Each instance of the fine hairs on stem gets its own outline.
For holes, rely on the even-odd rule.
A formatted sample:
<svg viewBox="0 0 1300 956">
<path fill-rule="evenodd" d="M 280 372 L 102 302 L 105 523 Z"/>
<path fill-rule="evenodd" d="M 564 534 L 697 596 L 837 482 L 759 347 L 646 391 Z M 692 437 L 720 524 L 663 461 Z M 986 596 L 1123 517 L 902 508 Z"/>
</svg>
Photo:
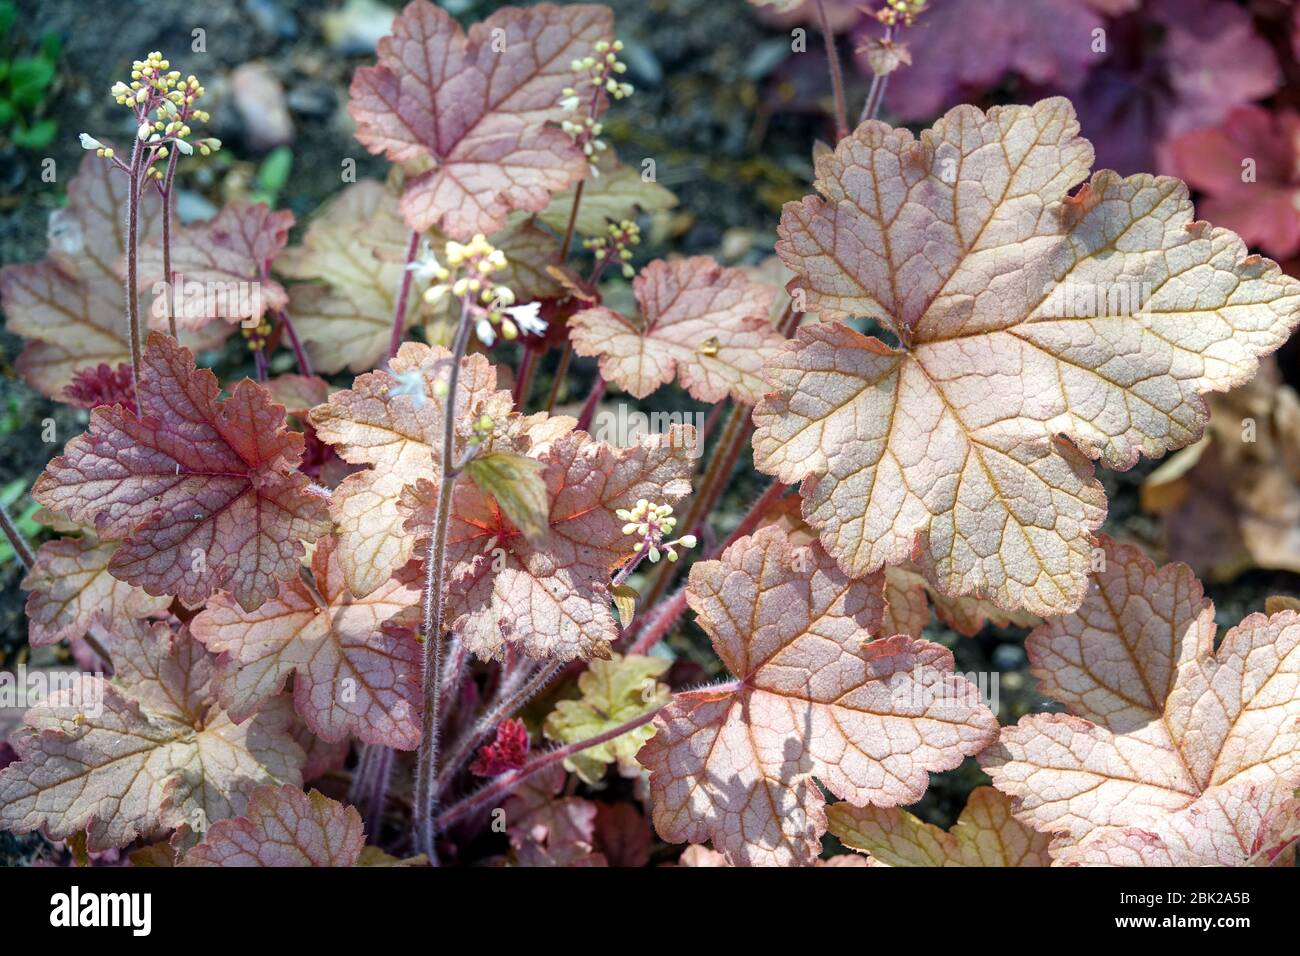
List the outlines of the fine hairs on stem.
<svg viewBox="0 0 1300 956">
<path fill-rule="evenodd" d="M 414 811 L 414 830 L 416 846 L 436 865 L 437 807 L 438 747 L 442 679 L 441 668 L 445 604 L 445 557 L 452 489 L 456 480 L 454 439 L 460 364 L 467 348 L 471 319 L 471 296 L 467 292 L 461 299 L 461 311 L 450 360 L 446 395 L 444 399 L 443 432 L 436 516 L 426 555 L 426 573 L 423 596 L 423 683 L 424 693 L 421 742 L 417 762 Z"/>
</svg>

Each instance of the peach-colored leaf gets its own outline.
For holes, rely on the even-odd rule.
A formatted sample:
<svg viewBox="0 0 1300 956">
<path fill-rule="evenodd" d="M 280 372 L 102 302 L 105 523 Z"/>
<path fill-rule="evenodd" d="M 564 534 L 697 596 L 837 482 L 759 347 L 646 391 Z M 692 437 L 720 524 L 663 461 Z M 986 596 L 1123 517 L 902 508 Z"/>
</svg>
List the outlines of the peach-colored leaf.
<svg viewBox="0 0 1300 956">
<path fill-rule="evenodd" d="M 307 492 L 308 478 L 297 470 L 304 438 L 284 428 L 284 408 L 273 404 L 263 388 L 247 379 L 236 385 L 225 402 L 218 401 L 220 386 L 211 371 L 196 368 L 192 354 L 165 335 L 151 332 L 140 378 L 140 416 L 115 405 L 93 410 L 89 432 L 70 441 L 63 455 L 51 461 L 33 489 L 33 497 L 50 509 L 81 521 L 94 521 L 99 536 L 122 541 L 108 565 L 112 575 L 156 595 L 171 594 L 196 607 L 216 588 L 228 589 L 249 610 L 276 592 L 276 582 L 295 576 L 304 547 L 329 529 L 326 503 Z"/>
<path fill-rule="evenodd" d="M 1039 618 L 1024 611 L 1004 612 L 989 600 L 968 595 L 958 596 L 945 595 L 926 579 L 911 561 L 885 567 L 885 594 L 886 606 L 882 634 L 905 634 L 919 638 L 931 619 L 931 607 L 942 623 L 967 636 L 973 636 L 990 623 L 998 627 L 1031 627 L 1041 622 Z M 799 496 L 788 495 L 772 503 L 764 517 L 764 523 L 782 527 L 793 544 L 805 545 L 817 540 L 817 535 L 802 518 Z"/>
<path fill-rule="evenodd" d="M 707 256 L 649 263 L 632 284 L 642 315 L 638 321 L 603 306 L 584 310 L 569 319 L 573 346 L 578 355 L 599 356 L 602 376 L 639 399 L 677 377 L 693 398 L 712 403 L 730 396 L 738 402 L 753 403 L 768 389 L 759 372 L 785 340 L 772 327 L 767 317 L 775 292 L 771 287 L 751 282 L 741 269 L 724 269 Z"/>
<path fill-rule="evenodd" d="M 281 692 L 290 675 L 294 677 L 293 695 L 296 709 L 313 733 L 329 743 L 353 734 L 365 742 L 412 750 L 419 742 L 421 652 L 412 632 L 397 624 L 384 628 L 386 622 L 419 602 L 420 588 L 393 578 L 361 599 L 353 598 L 344 578 L 335 538 L 318 540 L 312 556 L 312 583 L 300 578 L 281 583 L 278 594 L 253 611 L 245 611 L 225 592 L 216 593 L 190 625 L 194 637 L 220 656 L 214 684 L 223 707 L 237 720 L 243 720 Z"/>
<path fill-rule="evenodd" d="M 364 833 L 360 814 L 353 808 L 326 797 L 316 790 L 305 793 L 298 787 L 286 785 L 280 787 L 262 786 L 253 792 L 244 813 L 235 818 L 218 821 L 205 834 L 202 841 L 185 855 L 179 866 L 254 867 L 347 867 L 356 866 L 364 846 Z"/>
<path fill-rule="evenodd" d="M 1042 831 L 1062 833 L 1065 848 L 1112 828 L 1136 828 L 1178 840 L 1189 828 L 1206 828 L 1205 845 L 1236 839 L 1231 835 L 1253 829 L 1280 792 L 1290 796 L 1300 782 L 1300 614 L 1287 610 L 1269 617 L 1254 613 L 1228 632 L 1216 652 L 1214 610 L 1189 568 L 1177 563 L 1158 569 L 1139 550 L 1101 538 L 1106 565 L 1078 612 L 1043 624 L 1026 641 L 1032 669 L 1046 694 L 1064 703 L 1070 713 L 1030 715 L 1002 731 L 1000 742 L 979 757 L 997 788 L 1014 798 L 1017 817 Z"/>
<path fill-rule="evenodd" d="M 131 359 L 123 292 L 124 232 L 128 188 L 127 177 L 96 156 L 88 154 L 68 186 L 68 205 L 50 215 L 48 258 L 39 262 L 8 265 L 0 270 L 0 299 L 9 331 L 28 340 L 15 365 L 28 383 L 48 397 L 66 401 L 61 390 L 72 382 L 75 372 L 104 364 L 112 368 Z M 146 190 L 141 197 L 138 229 L 144 240 L 157 233 L 161 226 L 161 207 L 154 190 Z M 193 347 L 211 347 L 220 343 L 231 330 L 224 325 L 182 335 L 184 343 Z M 141 284 L 140 315 L 156 329 L 167 328 L 164 316 L 150 316 L 150 287 Z"/>
<path fill-rule="evenodd" d="M 1050 836 L 1038 832 L 1013 818 L 1009 799 L 994 788 L 985 786 L 972 791 L 958 820 L 949 831 L 923 821 L 907 811 L 892 807 L 856 807 L 843 801 L 827 808 L 829 830 L 847 846 L 869 854 L 872 865 L 901 867 L 969 867 L 1048 866 L 1052 862 L 1049 853 Z"/>
<path fill-rule="evenodd" d="M 1206 420 L 1203 392 L 1240 386 L 1254 374 L 1259 356 L 1280 346 L 1300 318 L 1300 284 L 1246 249 L 1233 233 L 1194 221 L 1185 185 L 1171 178 L 1099 172 L 1072 197 L 1066 191 L 1085 179 L 1093 157 L 1067 100 L 1057 98 L 1028 107 L 955 108 L 920 136 L 868 121 L 816 163 L 819 193 L 784 207 L 777 252 L 796 275 L 791 288 L 822 318 L 873 317 L 893 334 L 897 347 L 836 322 L 804 328 L 766 368 L 774 393 L 755 409 L 755 464 L 789 483 L 806 477 L 804 514 L 848 573 L 863 574 L 912 558 L 942 593 L 986 596 L 1003 608 L 1047 615 L 1072 611 L 1085 598 L 1092 534 L 1104 517 L 1105 499 L 1088 457 L 1121 469 L 1196 440 Z"/>
<path fill-rule="evenodd" d="M 179 328 L 196 329 L 216 318 L 237 324 L 247 320 L 254 323 L 268 310 L 273 312 L 287 305 L 287 294 L 280 284 L 264 275 L 264 269 L 284 248 L 295 217 L 289 210 L 273 211 L 266 205 L 232 200 L 211 220 L 174 230 L 171 261 L 175 289 L 171 294 L 171 307 Z M 160 238 L 140 248 L 140 282 L 146 288 L 165 281 Z M 155 299 L 150 309 L 156 316 L 165 316 L 165 304 Z"/>
<path fill-rule="evenodd" d="M 351 389 L 335 393 L 328 402 L 314 409 L 309 417 L 321 440 L 334 446 L 341 458 L 353 464 L 374 466 L 347 477 L 332 494 L 330 509 L 342 540 L 339 555 L 350 588 L 360 597 L 380 586 L 411 558 L 416 538 L 404 528 L 405 517 L 397 508 L 403 488 L 421 478 L 436 480 L 442 439 L 444 399 L 436 394 L 435 385 L 446 382 L 451 353 L 445 349 L 407 342 L 384 370 L 359 376 Z M 463 358 L 457 397 L 457 457 L 463 456 L 470 423 L 486 415 L 506 426 L 512 405 L 509 392 L 496 389 L 496 371 L 482 355 Z"/>
<path fill-rule="evenodd" d="M 244 812 L 249 794 L 260 784 L 301 784 L 302 750 L 287 733 L 293 714 L 286 701 L 278 701 L 239 726 L 217 707 L 212 690 L 213 660 L 184 630 L 174 634 L 164 624 L 149 626 L 136 622 L 129 631 L 115 635 L 113 681 L 81 673 L 73 684 L 30 709 L 13 741 L 20 760 L 0 772 L 0 827 L 17 833 L 41 829 L 50 839 L 63 839 L 87 829 L 87 848 L 92 851 L 115 847 L 183 825 L 202 830 L 211 822 Z"/>
<path fill-rule="evenodd" d="M 608 658 L 610 644 L 619 634 L 611 609 L 610 574 L 633 557 L 633 540 L 624 534 L 614 511 L 630 508 L 642 497 L 660 504 L 675 502 L 689 493 L 693 462 L 689 454 L 694 435 L 690 427 L 674 426 L 668 434 L 646 436 L 634 447 L 616 448 L 576 431 L 531 450 L 543 464 L 549 504 L 546 537 L 540 546 L 531 544 L 491 497 L 468 481 L 456 484 L 446 552 L 452 566 L 449 601 L 456 629 L 467 646 L 482 659 L 500 659 L 508 645 L 536 659 Z M 435 496 L 432 484 L 422 481 L 406 505 L 413 527 L 428 525 L 428 504 Z"/>
<path fill-rule="evenodd" d="M 377 66 L 359 68 L 352 81 L 349 111 L 357 123 L 357 137 L 371 152 L 384 153 L 393 163 L 424 162 L 433 167 L 408 181 L 400 206 L 407 223 L 421 232 L 435 226 L 458 240 L 501 229 L 510 210 L 542 211 L 553 193 L 563 190 L 585 175 L 588 161 L 569 136 L 554 125 L 569 116 L 560 104 L 563 89 L 578 83 L 571 61 L 593 54 L 596 41 L 612 39 L 612 16 L 605 6 L 541 4 L 527 9 L 504 8 L 465 33 L 449 13 L 424 0 L 413 0 L 394 21 L 392 34 L 379 42 Z"/>
<path fill-rule="evenodd" d="M 37 561 L 21 584 L 29 593 L 25 611 L 30 621 L 29 640 L 33 648 L 84 636 L 95 624 L 112 633 L 118 633 L 129 627 L 129 622 L 166 611 L 172 601 L 168 596 L 153 597 L 140 588 L 120 580 L 109 573 L 109 563 L 117 546 L 115 542 L 101 542 L 90 532 L 79 538 L 62 538 L 42 544 L 37 553 Z"/>
<path fill-rule="evenodd" d="M 883 619 L 882 575 L 850 580 L 818 546 L 793 549 L 780 528 L 765 528 L 727 548 L 720 561 L 698 562 L 691 570 L 687 597 L 723 662 L 740 682 L 729 686 L 680 693 L 654 720 L 656 733 L 637 756 L 649 772 L 658 835 L 671 842 L 709 841 L 734 864 L 783 865 L 813 863 L 826 827 L 825 802 L 818 784 L 855 805 L 891 806 L 915 802 L 926 790 L 929 772 L 950 769 L 997 737 L 997 723 L 972 684 L 953 674 L 953 655 L 941 646 L 900 635 L 875 640 Z"/>
<path fill-rule="evenodd" d="M 1183 810 L 1169 815 L 1153 830 L 1130 827 L 1104 829 L 1082 843 L 1061 848 L 1057 854 L 1057 864 L 1096 866 L 1269 866 L 1283 861 L 1285 852 L 1300 838 L 1300 800 L 1284 788 L 1247 784 L 1231 784 L 1220 788 Z"/>
</svg>

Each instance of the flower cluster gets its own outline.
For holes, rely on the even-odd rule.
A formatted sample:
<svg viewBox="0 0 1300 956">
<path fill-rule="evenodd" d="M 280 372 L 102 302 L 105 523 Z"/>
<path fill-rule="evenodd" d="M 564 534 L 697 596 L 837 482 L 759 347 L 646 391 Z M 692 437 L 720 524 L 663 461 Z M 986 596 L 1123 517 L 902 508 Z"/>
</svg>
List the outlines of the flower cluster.
<svg viewBox="0 0 1300 956">
<path fill-rule="evenodd" d="M 671 563 L 679 559 L 676 548 L 691 549 L 698 543 L 694 534 L 686 534 L 675 540 L 663 541 L 676 527 L 677 518 L 672 517 L 673 509 L 670 505 L 658 505 L 640 498 L 633 509 L 617 509 L 616 516 L 627 523 L 622 528 L 624 535 L 637 535 L 640 539 L 633 547 L 634 554 L 639 558 L 644 554 L 653 563 L 660 559 L 661 549 Z"/>
<path fill-rule="evenodd" d="M 156 51 L 150 53 L 146 59 L 133 61 L 130 82 L 116 82 L 110 91 L 117 103 L 132 110 L 137 120 L 137 139 L 147 147 L 141 166 L 148 178 L 163 180 L 163 171 L 152 164 L 168 157 L 173 149 L 184 155 L 191 155 L 196 147 L 204 157 L 220 149 L 221 141 L 212 137 L 191 141 L 191 122 L 209 122 L 209 114 L 195 105 L 206 92 L 194 74 L 182 79 L 179 71 L 171 70 L 169 61 Z M 98 156 L 111 159 L 115 150 L 83 132 L 80 137 L 82 148 L 95 150 Z"/>
<path fill-rule="evenodd" d="M 623 42 L 616 40 L 612 42 L 602 40 L 595 44 L 596 55 L 571 61 L 571 67 L 575 73 L 586 74 L 586 85 L 591 91 L 591 97 L 587 105 L 586 114 L 576 121 L 567 119 L 561 122 L 561 128 L 570 135 L 588 158 L 593 177 L 600 175 L 594 159 L 596 154 L 607 149 L 607 144 L 599 138 L 604 126 L 594 118 L 598 97 L 602 91 L 617 100 L 631 96 L 635 89 L 629 84 L 615 78 L 626 71 L 626 64 L 618 60 L 617 55 L 623 48 Z M 581 81 L 578 87 L 567 87 L 562 90 L 561 106 L 567 111 L 577 114 L 581 112 L 583 103 L 580 87 L 584 85 Z"/>
<path fill-rule="evenodd" d="M 632 247 L 639 244 L 641 240 L 640 228 L 634 221 L 624 220 L 616 224 L 611 222 L 607 228 L 608 237 L 597 237 L 583 240 L 583 247 L 593 253 L 597 275 L 609 265 L 616 262 L 620 264 L 623 276 L 630 279 L 636 272 L 630 261 L 633 256 Z"/>
<path fill-rule="evenodd" d="M 878 21 L 887 26 L 911 26 L 915 20 L 925 9 L 927 0 L 884 0 L 884 5 L 873 14 Z"/>
<path fill-rule="evenodd" d="M 465 302 L 475 320 L 475 331 L 480 341 L 489 346 L 496 342 L 497 330 L 508 341 L 515 339 L 521 331 L 535 335 L 545 334 L 546 324 L 540 317 L 540 303 L 516 304 L 515 295 L 508 287 L 493 280 L 492 276 L 506 268 L 508 264 L 504 254 L 489 243 L 484 235 L 476 234 L 469 243 L 447 242 L 444 251 L 446 266 L 439 262 L 426 241 L 419 257 L 406 267 L 418 276 L 434 281 L 424 295 L 425 301 L 433 305 L 449 293 Z"/>
</svg>

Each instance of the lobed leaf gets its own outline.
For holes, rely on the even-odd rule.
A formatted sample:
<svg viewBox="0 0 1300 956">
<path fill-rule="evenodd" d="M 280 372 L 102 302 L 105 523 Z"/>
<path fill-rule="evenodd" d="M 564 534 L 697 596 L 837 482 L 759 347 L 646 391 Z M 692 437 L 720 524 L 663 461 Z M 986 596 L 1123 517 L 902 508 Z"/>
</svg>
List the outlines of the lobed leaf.
<svg viewBox="0 0 1300 956">
<path fill-rule="evenodd" d="M 113 576 L 155 595 L 171 594 L 193 608 L 219 588 L 229 589 L 244 608 L 253 609 L 275 592 L 277 582 L 296 575 L 303 546 L 329 530 L 326 504 L 307 492 L 308 478 L 296 469 L 302 453 L 303 437 L 284 428 L 284 407 L 272 404 L 265 389 L 247 379 L 237 384 L 226 401 L 218 401 L 219 385 L 211 371 L 196 368 L 191 352 L 161 333 L 150 333 L 139 383 L 140 415 L 115 405 L 94 409 L 88 433 L 69 442 L 63 455 L 51 461 L 33 488 L 33 497 L 51 510 L 94 525 L 101 538 L 122 541 L 108 564 Z"/>
<path fill-rule="evenodd" d="M 179 866 L 253 867 L 348 867 L 358 865 L 364 846 L 364 834 L 360 814 L 353 808 L 329 799 L 316 790 L 305 793 L 297 786 L 259 787 L 250 797 L 246 811 L 238 817 L 219 821 L 210 828 L 200 843 L 186 853 Z"/>
<path fill-rule="evenodd" d="M 450 14 L 424 0 L 413 0 L 393 22 L 393 33 L 379 42 L 377 66 L 359 68 L 352 81 L 349 111 L 357 123 L 357 137 L 371 152 L 384 154 L 395 163 L 425 162 L 432 167 L 408 181 L 400 206 L 410 228 L 421 231 L 434 227 L 463 242 L 475 233 L 491 234 L 502 227 L 510 210 L 542 211 L 553 193 L 566 189 L 587 174 L 587 157 L 556 124 L 569 116 L 560 105 L 563 89 L 578 83 L 570 62 L 591 54 L 597 41 L 612 39 L 612 16 L 605 6 L 540 4 L 526 9 L 504 8 L 464 32 Z"/>
<path fill-rule="evenodd" d="M 508 645 L 535 659 L 607 658 L 618 631 L 611 611 L 610 574 L 633 557 L 632 539 L 624 534 L 616 510 L 632 508 L 641 497 L 659 503 L 675 502 L 689 493 L 693 462 L 689 454 L 694 430 L 676 425 L 668 434 L 647 436 L 631 448 L 615 448 L 578 431 L 565 434 L 530 451 L 543 465 L 549 507 L 544 545 L 532 545 L 490 496 L 468 481 L 455 485 L 446 556 L 452 567 L 449 600 L 454 627 L 467 647 L 482 659 L 501 659 Z M 404 505 L 411 529 L 427 529 L 436 492 L 431 482 L 421 481 Z"/>
<path fill-rule="evenodd" d="M 420 739 L 421 653 L 413 634 L 392 619 L 420 602 L 420 588 L 394 577 L 362 598 L 354 598 L 347 587 L 335 537 L 318 540 L 312 555 L 312 582 L 301 578 L 281 583 L 278 594 L 253 611 L 245 611 L 229 594 L 217 592 L 191 624 L 192 635 L 219 656 L 214 685 L 223 707 L 236 720 L 244 720 L 279 694 L 292 674 L 294 706 L 312 732 L 327 743 L 343 740 L 351 733 L 367 743 L 412 750 Z"/>
<path fill-rule="evenodd" d="M 835 804 L 827 809 L 828 829 L 847 846 L 869 854 L 873 865 L 901 867 L 976 867 L 1047 866 L 1051 864 L 1049 850 L 1050 838 L 1013 818 L 1010 799 L 992 787 L 982 786 L 973 790 L 960 817 L 949 831 L 923 821 L 907 811 L 892 807 L 857 807 L 845 802 Z"/>
<path fill-rule="evenodd" d="M 82 637 L 97 624 L 113 634 L 129 630 L 132 622 L 165 612 L 172 602 L 169 596 L 153 597 L 140 588 L 119 580 L 110 573 L 109 566 L 117 543 L 99 541 L 92 532 L 77 538 L 62 538 L 42 544 L 36 553 L 36 562 L 22 582 L 23 589 L 29 592 L 25 610 L 30 621 L 29 642 L 34 648 Z"/>
<path fill-rule="evenodd" d="M 1001 608 L 1048 615 L 1073 611 L 1085 597 L 1092 534 L 1104 517 L 1105 499 L 1088 457 L 1120 469 L 1196 440 L 1207 418 L 1202 393 L 1241 385 L 1300 320 L 1300 286 L 1270 262 L 1250 255 L 1234 234 L 1194 221 L 1185 186 L 1171 178 L 1099 172 L 1072 197 L 1066 192 L 1085 177 L 1092 157 L 1067 100 L 1048 98 L 1031 107 L 955 108 L 915 140 L 909 132 L 869 121 L 817 162 L 819 195 L 785 205 L 777 248 L 812 310 L 829 319 L 868 315 L 887 327 L 900 344 L 896 347 L 835 322 L 804 328 L 766 368 L 774 392 L 755 409 L 755 465 L 789 483 L 803 478 L 804 514 L 848 574 L 862 575 L 912 558 L 942 594 L 988 597 Z"/>
<path fill-rule="evenodd" d="M 712 403 L 730 396 L 738 402 L 753 403 L 766 391 L 760 372 L 784 341 L 766 318 L 776 292 L 768 286 L 752 282 L 741 269 L 723 269 L 707 256 L 684 259 L 652 262 L 634 280 L 633 287 L 642 315 L 640 323 L 604 306 L 583 310 L 569 318 L 573 347 L 579 355 L 599 356 L 602 376 L 639 399 L 676 377 L 693 398 Z"/>
<path fill-rule="evenodd" d="M 671 695 L 667 685 L 656 681 L 668 668 L 671 662 L 664 658 L 614 654 L 607 660 L 593 660 L 578 678 L 579 700 L 559 700 L 542 725 L 546 738 L 561 744 L 570 744 L 592 738 L 621 725 L 668 701 Z M 634 778 L 642 772 L 635 756 L 654 731 L 649 723 L 625 734 L 575 754 L 564 761 L 565 770 L 576 773 L 587 785 L 596 785 L 602 780 L 610 764 L 617 763 L 621 776 Z"/>
<path fill-rule="evenodd" d="M 261 783 L 300 785 L 304 753 L 287 732 L 293 715 L 285 701 L 276 701 L 240 726 L 216 706 L 212 686 L 214 662 L 184 629 L 174 634 L 162 623 L 149 627 L 136 622 L 130 630 L 114 635 L 114 680 L 82 674 L 74 683 L 31 708 L 12 741 L 20 759 L 0 772 L 0 827 L 20 834 L 40 828 L 50 839 L 64 839 L 86 830 L 88 851 L 116 848 L 185 824 L 197 829 L 245 810 L 250 793 Z"/>
<path fill-rule="evenodd" d="M 1039 830 L 1061 834 L 1062 850 L 1120 828 L 1155 832 L 1166 845 L 1219 856 L 1210 847 L 1251 847 L 1270 811 L 1300 787 L 1300 613 L 1253 614 L 1228 631 L 1216 652 L 1214 610 L 1188 566 L 1173 563 L 1158 570 L 1139 550 L 1101 538 L 1107 565 L 1078 611 L 1036 628 L 1026 643 L 1032 670 L 1046 694 L 1064 703 L 1070 713 L 1029 715 L 1002 731 L 999 744 L 979 756 L 996 787 L 1013 798 L 1018 818 Z"/>
<path fill-rule="evenodd" d="M 727 548 L 720 561 L 704 561 L 692 566 L 687 598 L 723 662 L 740 681 L 733 686 L 680 693 L 654 720 L 656 733 L 637 756 L 651 774 L 655 826 L 661 837 L 672 842 L 710 841 L 734 865 L 812 864 L 827 826 L 821 786 L 852 804 L 890 806 L 915 802 L 926 790 L 929 772 L 952 768 L 995 738 L 997 723 L 969 681 L 953 675 L 953 655 L 941 646 L 901 635 L 877 639 L 884 616 L 882 575 L 850 580 L 820 548 L 794 549 L 779 528 L 765 528 Z"/>
<path fill-rule="evenodd" d="M 294 218 L 292 211 L 273 211 L 266 205 L 234 200 L 226 204 L 212 220 L 177 229 L 172 236 L 171 268 L 174 276 L 173 311 L 179 328 L 198 329 L 213 319 L 256 325 L 265 312 L 282 309 L 289 301 L 283 286 L 265 275 L 266 266 L 284 249 Z M 165 282 L 161 238 L 140 247 L 139 261 L 141 286 L 148 287 Z M 151 310 L 159 316 L 165 315 L 162 304 L 155 299 Z"/>
<path fill-rule="evenodd" d="M 5 312 L 7 329 L 27 340 L 15 366 L 29 384 L 47 397 L 65 401 L 63 389 L 74 382 L 76 372 L 105 365 L 112 369 L 131 359 L 123 299 L 124 229 L 128 191 L 127 179 L 101 158 L 88 154 L 67 186 L 68 205 L 50 215 L 48 258 L 39 262 L 7 265 L 0 269 L 0 305 Z M 161 227 L 161 207 L 155 192 L 146 189 L 140 200 L 138 230 L 143 240 L 157 234 Z M 231 332 L 228 326 L 213 326 L 198 332 L 183 333 L 182 338 L 190 347 L 214 347 Z M 140 315 L 155 329 L 167 328 L 164 316 L 152 314 L 146 297 L 150 287 L 141 285 Z"/>
</svg>

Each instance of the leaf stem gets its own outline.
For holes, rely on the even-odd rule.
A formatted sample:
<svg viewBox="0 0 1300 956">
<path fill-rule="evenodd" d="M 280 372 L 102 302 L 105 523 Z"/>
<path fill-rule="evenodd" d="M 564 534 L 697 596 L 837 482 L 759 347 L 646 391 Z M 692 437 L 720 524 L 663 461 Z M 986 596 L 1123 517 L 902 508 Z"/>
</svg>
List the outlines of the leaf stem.
<svg viewBox="0 0 1300 956">
<path fill-rule="evenodd" d="M 298 335 L 290 317 L 286 310 L 282 309 L 278 313 L 278 317 L 291 346 L 300 374 L 309 377 L 313 375 L 312 366 L 308 355 Z"/>
<path fill-rule="evenodd" d="M 874 74 L 872 81 L 859 121 L 859 125 L 868 120 L 875 119 L 878 115 L 889 79 L 889 74 Z M 881 43 L 887 44 L 893 41 L 894 26 L 886 26 L 885 33 Z"/>
<path fill-rule="evenodd" d="M 527 778 L 555 763 L 575 754 L 613 739 L 631 731 L 651 721 L 666 704 L 665 702 L 637 717 L 591 738 L 540 753 L 521 768 L 502 775 L 473 794 L 451 805 L 438 816 L 438 827 L 443 829 L 489 804 L 494 800 L 507 795 Z"/>
<path fill-rule="evenodd" d="M 608 383 L 598 374 L 590 392 L 580 412 L 578 419 L 577 430 L 588 431 L 598 405 L 606 390 Z"/>
<path fill-rule="evenodd" d="M 526 342 L 522 347 L 522 352 L 513 390 L 513 394 L 515 406 L 521 411 L 525 410 L 539 353 L 531 344 Z"/>
<path fill-rule="evenodd" d="M 415 787 L 414 822 L 416 851 L 425 853 L 433 865 L 437 865 L 436 840 L 438 822 L 435 818 L 437 798 L 439 716 L 443 678 L 441 671 L 441 655 L 444 624 L 445 557 L 452 489 L 456 480 L 454 456 L 455 421 L 460 364 L 466 350 L 471 322 L 471 293 L 462 298 L 460 319 L 453 345 L 444 412 L 438 503 L 426 559 L 426 576 L 423 598 L 423 690 L 422 736 L 418 753 Z"/>
<path fill-rule="evenodd" d="M 138 137 L 133 145 L 132 158 L 128 174 L 128 207 L 126 227 L 126 260 L 127 274 L 125 287 L 132 368 L 133 390 L 137 408 L 143 408 L 139 398 L 139 380 L 142 362 L 138 294 L 137 253 L 140 192 L 140 144 Z"/>
<path fill-rule="evenodd" d="M 171 266 L 171 230 L 173 209 L 172 188 L 179 152 L 173 147 L 168 159 L 168 165 L 164 180 L 160 190 L 162 205 L 162 251 L 165 286 L 165 307 L 169 333 L 173 338 L 177 337 L 176 317 L 172 311 L 173 277 Z"/>
<path fill-rule="evenodd" d="M 35 556 L 30 545 L 12 518 L 6 506 L 0 503 L 0 524 L 16 555 L 26 570 L 30 570 L 35 562 Z"/>
<path fill-rule="evenodd" d="M 413 279 L 413 271 L 408 267 L 414 263 L 419 247 L 421 237 L 419 232 L 412 232 L 407 252 L 404 269 L 396 301 L 388 355 L 389 360 L 395 357 L 405 337 L 408 302 Z"/>
<path fill-rule="evenodd" d="M 837 140 L 842 139 L 848 134 L 847 117 L 842 70 L 836 45 L 835 37 L 823 0 L 815 0 L 820 27 L 824 40 L 829 67 L 834 105 L 836 133 Z"/>
</svg>

